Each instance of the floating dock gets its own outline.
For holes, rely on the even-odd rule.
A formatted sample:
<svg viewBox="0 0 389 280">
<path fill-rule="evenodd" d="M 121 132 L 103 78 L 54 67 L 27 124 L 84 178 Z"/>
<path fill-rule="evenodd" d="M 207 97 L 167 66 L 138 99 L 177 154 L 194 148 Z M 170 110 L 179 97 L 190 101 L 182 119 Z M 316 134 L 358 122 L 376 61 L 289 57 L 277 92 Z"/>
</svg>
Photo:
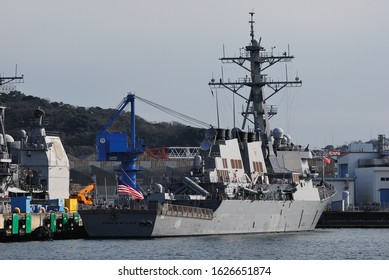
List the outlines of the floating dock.
<svg viewBox="0 0 389 280">
<path fill-rule="evenodd" d="M 78 207 L 77 198 L 42 200 L 31 200 L 31 196 L 22 196 L 20 197 L 14 197 L 7 199 L 1 199 L 0 218 L 0 241 L 48 240 L 59 239 L 82 238 L 86 236 L 80 215 L 77 211 Z"/>
<path fill-rule="evenodd" d="M 62 213 L 57 212 L 53 213 L 9 213 L 0 215 L 0 242 L 13 241 L 44 240 L 61 239 L 82 238 L 86 236 L 80 217 L 78 213 Z"/>
</svg>

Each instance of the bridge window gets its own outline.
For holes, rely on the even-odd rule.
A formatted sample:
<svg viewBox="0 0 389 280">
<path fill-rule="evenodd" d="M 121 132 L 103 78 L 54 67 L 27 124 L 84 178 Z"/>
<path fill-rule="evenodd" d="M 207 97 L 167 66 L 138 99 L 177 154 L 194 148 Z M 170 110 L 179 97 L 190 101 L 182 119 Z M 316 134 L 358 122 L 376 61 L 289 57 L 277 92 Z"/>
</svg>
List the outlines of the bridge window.
<svg viewBox="0 0 389 280">
<path fill-rule="evenodd" d="M 223 158 L 222 160 L 223 164 L 223 168 L 228 169 L 227 159 Z"/>
<path fill-rule="evenodd" d="M 253 162 L 253 168 L 254 172 L 263 172 L 263 167 L 262 162 Z"/>
<path fill-rule="evenodd" d="M 242 169 L 243 167 L 242 161 L 237 159 L 231 159 L 231 168 L 234 169 Z"/>
</svg>

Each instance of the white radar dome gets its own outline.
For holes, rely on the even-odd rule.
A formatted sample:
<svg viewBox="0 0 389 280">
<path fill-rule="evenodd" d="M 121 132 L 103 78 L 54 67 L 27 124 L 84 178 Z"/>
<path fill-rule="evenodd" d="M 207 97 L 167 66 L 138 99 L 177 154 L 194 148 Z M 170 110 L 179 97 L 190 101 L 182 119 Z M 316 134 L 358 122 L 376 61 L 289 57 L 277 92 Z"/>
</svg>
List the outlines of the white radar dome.
<svg viewBox="0 0 389 280">
<path fill-rule="evenodd" d="M 5 134 L 5 139 L 6 143 L 10 143 L 14 142 L 14 139 L 11 135 Z"/>
<path fill-rule="evenodd" d="M 273 134 L 274 138 L 279 139 L 283 138 L 284 134 L 284 132 L 282 128 L 274 128 L 273 130 Z"/>
</svg>

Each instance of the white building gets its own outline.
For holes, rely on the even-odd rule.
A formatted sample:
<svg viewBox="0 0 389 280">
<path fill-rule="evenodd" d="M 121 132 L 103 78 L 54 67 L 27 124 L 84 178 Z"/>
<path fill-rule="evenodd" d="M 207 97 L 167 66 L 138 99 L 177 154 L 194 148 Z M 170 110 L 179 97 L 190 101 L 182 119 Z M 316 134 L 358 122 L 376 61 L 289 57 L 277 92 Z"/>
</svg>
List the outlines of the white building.
<svg viewBox="0 0 389 280">
<path fill-rule="evenodd" d="M 385 208 L 389 207 L 389 159 L 383 151 L 383 146 L 381 145 L 377 151 L 374 151 L 372 143 L 366 144 L 350 144 L 348 148 L 348 153 L 338 158 L 337 162 L 338 166 L 338 178 L 349 178 L 350 180 L 354 180 L 354 190 L 350 190 L 350 204 L 357 206 L 362 206 L 376 204 L 381 206 L 381 208 Z M 384 142 L 384 136 L 380 134 L 379 138 Z"/>
</svg>

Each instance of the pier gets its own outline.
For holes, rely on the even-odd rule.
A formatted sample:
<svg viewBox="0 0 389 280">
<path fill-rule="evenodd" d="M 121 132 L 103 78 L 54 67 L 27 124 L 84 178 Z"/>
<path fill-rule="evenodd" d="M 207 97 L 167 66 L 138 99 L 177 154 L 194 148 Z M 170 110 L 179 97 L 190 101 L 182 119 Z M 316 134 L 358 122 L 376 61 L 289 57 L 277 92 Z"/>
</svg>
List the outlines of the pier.
<svg viewBox="0 0 389 280">
<path fill-rule="evenodd" d="M 318 222 L 317 228 L 389 228 L 389 211 L 349 211 L 341 212 L 329 211 L 325 211 L 321 216 Z"/>
<path fill-rule="evenodd" d="M 86 236 L 79 214 L 77 212 L 71 213 L 49 212 L 51 213 L 12 213 L 0 214 L 0 242 L 15 241 L 42 240 L 62 239 L 81 238 Z"/>
</svg>

